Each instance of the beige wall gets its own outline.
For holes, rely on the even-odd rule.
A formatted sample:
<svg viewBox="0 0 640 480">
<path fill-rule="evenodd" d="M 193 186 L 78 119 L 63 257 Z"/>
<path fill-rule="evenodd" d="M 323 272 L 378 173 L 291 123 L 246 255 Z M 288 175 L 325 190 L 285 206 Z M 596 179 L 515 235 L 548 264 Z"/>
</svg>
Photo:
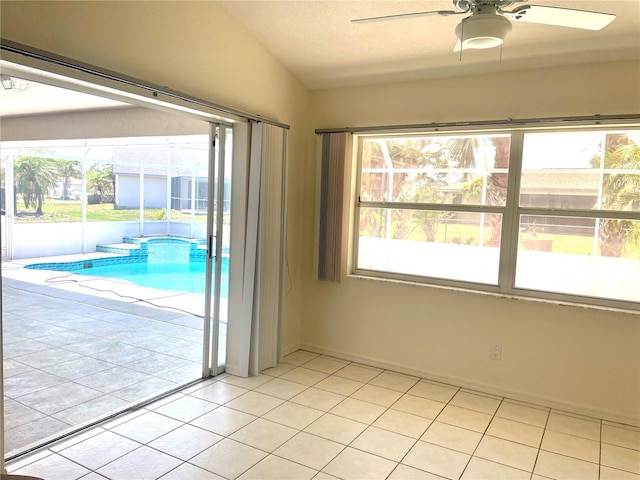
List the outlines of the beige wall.
<svg viewBox="0 0 640 480">
<path fill-rule="evenodd" d="M 3 0 L 0 6 L 1 36 L 7 39 L 159 85 L 215 103 L 275 120 L 291 126 L 289 151 L 288 194 L 288 247 L 290 290 L 285 300 L 285 331 L 283 344 L 287 349 L 296 348 L 300 339 L 301 297 L 300 267 L 302 226 L 301 218 L 302 172 L 307 124 L 309 94 L 305 87 L 241 27 L 231 19 L 217 2 L 16 2 Z"/>
<path fill-rule="evenodd" d="M 638 62 L 629 61 L 546 69 L 540 69 L 414 82 L 391 85 L 316 91 L 312 95 L 313 128 L 441 122 L 457 122 L 517 118 L 555 117 L 606 114 L 640 113 L 640 66 Z"/>
<path fill-rule="evenodd" d="M 302 345 L 313 350 L 352 358 L 467 386 L 628 422 L 640 423 L 640 315 L 488 295 L 346 277 L 340 285 L 313 281 L 312 251 L 314 238 L 315 167 L 310 163 L 305 175 L 305 264 L 304 309 Z M 316 91 L 311 95 L 312 123 L 314 128 L 381 125 L 603 114 L 640 113 L 640 68 L 637 63 L 628 62 L 517 72 L 367 87 Z M 495 343 L 503 344 L 502 361 L 490 360 L 490 346 Z M 309 157 L 313 155 L 315 138 L 310 140 Z"/>
</svg>

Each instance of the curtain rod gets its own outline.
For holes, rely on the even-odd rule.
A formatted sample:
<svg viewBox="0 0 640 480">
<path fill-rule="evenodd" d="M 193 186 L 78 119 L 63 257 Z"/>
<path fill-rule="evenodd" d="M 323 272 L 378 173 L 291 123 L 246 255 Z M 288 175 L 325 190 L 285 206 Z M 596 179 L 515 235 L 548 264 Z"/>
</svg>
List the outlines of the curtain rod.
<svg viewBox="0 0 640 480">
<path fill-rule="evenodd" d="M 159 93 L 171 98 L 228 114 L 259 122 L 270 124 L 288 130 L 290 126 L 276 121 L 264 118 L 259 115 L 249 113 L 213 103 L 172 90 L 165 86 L 159 86 L 131 77 L 55 54 L 2 38 L 0 38 L 0 50 L 13 53 L 80 72 L 86 73 L 104 79 L 124 84 L 131 87 L 139 88 L 151 93 L 155 98 Z"/>
<path fill-rule="evenodd" d="M 515 119 L 508 118 L 499 120 L 485 121 L 453 122 L 398 125 L 393 125 L 358 127 L 350 127 L 319 129 L 314 130 L 316 134 L 333 133 L 361 133 L 387 131 L 408 130 L 432 130 L 437 131 L 443 129 L 488 127 L 521 127 L 532 126 L 575 125 L 592 123 L 596 125 L 620 122 L 628 123 L 640 122 L 640 114 L 619 114 L 615 115 L 597 115 L 589 116 L 557 117 L 537 118 Z"/>
</svg>

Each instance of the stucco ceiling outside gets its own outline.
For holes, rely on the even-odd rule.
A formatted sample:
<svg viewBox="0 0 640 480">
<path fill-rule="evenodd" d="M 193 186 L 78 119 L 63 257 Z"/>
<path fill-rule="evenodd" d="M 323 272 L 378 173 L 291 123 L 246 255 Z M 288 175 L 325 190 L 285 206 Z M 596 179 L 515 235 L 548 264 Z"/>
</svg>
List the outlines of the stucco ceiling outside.
<svg viewBox="0 0 640 480">
<path fill-rule="evenodd" d="M 594 31 L 526 23 L 515 23 L 502 48 L 453 52 L 456 40 L 454 29 L 463 16 L 426 16 L 394 21 L 354 24 L 351 19 L 432 10 L 451 10 L 455 7 L 449 0 L 223 0 L 222 4 L 228 13 L 310 90 L 505 71 L 517 69 L 634 59 L 640 62 L 640 0 L 531 0 L 513 5 L 531 4 L 582 9 L 617 14 L 616 20 L 602 30 Z M 25 93 L 0 90 L 0 115 L 5 116 L 66 110 L 107 108 L 122 105 L 109 100 L 66 90 L 51 91 L 49 87 L 32 83 Z"/>
<path fill-rule="evenodd" d="M 26 90 L 22 91 L 0 89 L 0 116 L 10 116 L 86 110 L 93 110 L 126 106 L 123 103 L 101 97 L 29 81 L 26 85 Z"/>
</svg>

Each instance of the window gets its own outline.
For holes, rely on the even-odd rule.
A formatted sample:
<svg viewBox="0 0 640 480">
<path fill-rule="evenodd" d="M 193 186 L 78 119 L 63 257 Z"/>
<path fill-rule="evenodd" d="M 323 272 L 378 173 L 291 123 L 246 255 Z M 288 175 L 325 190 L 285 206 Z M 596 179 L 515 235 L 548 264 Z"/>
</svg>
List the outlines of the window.
<svg viewBox="0 0 640 480">
<path fill-rule="evenodd" d="M 640 207 L 640 129 L 610 130 L 581 129 L 572 131 L 494 131 L 475 134 L 368 135 L 359 137 L 358 150 L 359 165 L 355 268 L 356 274 L 477 288 L 484 290 L 637 308 L 640 301 Z"/>
</svg>

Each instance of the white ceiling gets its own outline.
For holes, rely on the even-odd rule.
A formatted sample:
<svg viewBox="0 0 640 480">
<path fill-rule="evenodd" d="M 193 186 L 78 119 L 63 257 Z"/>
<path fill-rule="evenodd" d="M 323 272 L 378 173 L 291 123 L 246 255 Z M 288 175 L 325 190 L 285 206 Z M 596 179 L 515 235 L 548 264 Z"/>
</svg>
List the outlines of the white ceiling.
<svg viewBox="0 0 640 480">
<path fill-rule="evenodd" d="M 640 59 L 640 0 L 533 0 L 515 4 L 506 10 L 528 4 L 573 8 L 617 14 L 617 18 L 600 32 L 528 23 L 516 23 L 501 49 L 463 51 L 461 55 L 452 51 L 456 41 L 454 29 L 464 16 L 430 16 L 392 21 L 355 24 L 350 21 L 358 18 L 432 10 L 455 10 L 451 0 L 270 0 L 266 1 L 224 0 L 224 8 L 310 89 L 329 88 L 486 72 L 497 72 L 505 70 L 624 59 Z"/>
<path fill-rule="evenodd" d="M 428 16 L 401 20 L 358 24 L 351 23 L 351 19 L 421 11 L 454 9 L 453 2 L 447 0 L 222 0 L 223 7 L 296 76 L 310 89 L 333 88 L 418 79 L 504 71 L 514 69 L 626 59 L 640 60 L 640 0 L 531 0 L 513 5 L 531 4 L 582 9 L 616 14 L 617 18 L 600 32 L 527 23 L 515 23 L 502 48 L 453 52 L 456 40 L 454 29 L 463 16 Z M 6 116 L 85 109 L 110 108 L 125 105 L 111 100 L 30 82 L 26 92 L 0 91 L 0 116 Z"/>
</svg>

